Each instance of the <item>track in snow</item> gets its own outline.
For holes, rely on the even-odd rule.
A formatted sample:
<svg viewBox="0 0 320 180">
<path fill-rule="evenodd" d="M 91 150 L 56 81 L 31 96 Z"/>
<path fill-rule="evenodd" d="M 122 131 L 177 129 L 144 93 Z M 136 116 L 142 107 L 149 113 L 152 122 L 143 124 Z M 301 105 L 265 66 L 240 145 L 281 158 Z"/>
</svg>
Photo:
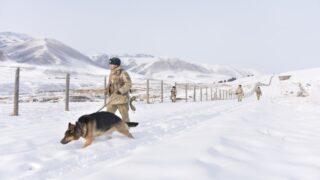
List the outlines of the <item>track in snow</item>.
<svg viewBox="0 0 320 180">
<path fill-rule="evenodd" d="M 101 105 L 97 103 L 87 103 L 71 104 L 71 112 L 63 112 L 63 104 L 21 104 L 21 116 L 15 117 L 8 117 L 10 106 L 2 104 L 0 113 L 2 121 L 6 121 L 5 123 L 1 122 L 1 126 L 0 137 L 8 137 L 0 142 L 1 150 L 0 152 L 1 160 L 0 166 L 5 168 L 0 168 L 0 179 L 12 178 L 12 175 L 18 168 L 20 173 L 14 175 L 20 179 L 48 179 L 58 177 L 72 171 L 91 166 L 97 163 L 109 161 L 118 160 L 127 155 L 133 150 L 160 140 L 180 135 L 197 125 L 205 122 L 223 113 L 226 113 L 246 106 L 255 100 L 248 98 L 243 103 L 238 103 L 234 100 L 223 101 L 178 103 L 174 104 L 169 103 L 148 105 L 144 104 L 137 105 L 138 110 L 136 114 L 131 114 L 132 121 L 136 121 L 140 123 L 138 127 L 132 129 L 135 140 L 128 139 L 120 134 L 114 133 L 113 138 L 108 140 L 105 136 L 97 138 L 92 145 L 86 149 L 82 149 L 83 140 L 79 141 L 75 141 L 63 146 L 59 142 L 63 135 L 68 122 L 74 122 L 81 115 L 93 112 Z"/>
</svg>

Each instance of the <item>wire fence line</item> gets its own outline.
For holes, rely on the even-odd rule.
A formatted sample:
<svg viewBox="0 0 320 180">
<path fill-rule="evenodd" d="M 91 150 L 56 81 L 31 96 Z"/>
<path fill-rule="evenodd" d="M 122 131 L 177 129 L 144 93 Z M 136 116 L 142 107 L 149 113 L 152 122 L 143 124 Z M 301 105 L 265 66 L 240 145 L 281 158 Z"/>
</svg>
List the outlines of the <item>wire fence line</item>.
<svg viewBox="0 0 320 180">
<path fill-rule="evenodd" d="M 98 76 L 86 75 L 82 76 L 66 73 L 63 75 L 54 75 L 54 74 L 47 76 L 41 75 L 35 79 L 30 77 L 24 77 L 24 76 L 20 68 L 16 68 L 15 73 L 15 79 L 11 82 L 7 81 L 1 89 L 1 83 L 0 86 L 0 103 L 3 104 L 13 104 L 13 111 L 12 115 L 16 116 L 19 115 L 19 103 L 50 103 L 65 102 L 65 111 L 70 111 L 69 102 L 101 102 L 106 104 L 108 98 L 105 93 L 108 77 L 106 76 Z M 166 80 L 146 79 L 140 79 L 135 82 L 132 85 L 130 96 L 136 96 L 136 98 L 139 102 L 149 104 L 158 103 L 171 102 L 171 87 L 176 85 L 177 93 L 176 101 L 181 102 L 212 101 L 232 99 L 235 97 L 230 85 L 223 85 L 200 83 L 183 83 Z M 5 92 L 1 92 L 3 88 Z"/>
</svg>

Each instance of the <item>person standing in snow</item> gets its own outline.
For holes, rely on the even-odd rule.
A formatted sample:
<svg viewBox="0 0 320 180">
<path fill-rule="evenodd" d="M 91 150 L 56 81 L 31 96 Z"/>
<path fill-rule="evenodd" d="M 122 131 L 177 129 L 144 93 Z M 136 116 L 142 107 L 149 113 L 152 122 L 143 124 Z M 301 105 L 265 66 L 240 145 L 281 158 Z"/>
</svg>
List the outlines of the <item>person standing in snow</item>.
<svg viewBox="0 0 320 180">
<path fill-rule="evenodd" d="M 171 90 L 171 97 L 170 97 L 172 102 L 176 102 L 176 99 L 177 91 L 175 86 L 173 86 Z"/>
<path fill-rule="evenodd" d="M 255 91 L 257 98 L 257 100 L 260 100 L 261 95 L 262 97 L 262 92 L 259 85 L 258 87 L 257 85 L 257 89 L 256 87 Z"/>
<path fill-rule="evenodd" d="M 237 94 L 238 102 L 241 102 L 243 97 L 244 97 L 244 92 L 242 88 L 242 84 L 241 86 L 240 84 L 236 90 L 236 94 L 235 92 L 236 96 Z"/>
<path fill-rule="evenodd" d="M 124 122 L 130 122 L 129 115 L 128 110 L 129 112 L 129 92 L 132 86 L 131 78 L 130 77 L 128 73 L 120 67 L 121 63 L 120 59 L 116 57 L 114 57 L 109 60 L 109 62 L 111 70 L 109 77 L 108 85 L 106 91 L 106 95 L 109 95 L 109 100 L 107 106 L 107 111 L 113 113 L 115 113 L 118 109 L 120 113 Z"/>
</svg>

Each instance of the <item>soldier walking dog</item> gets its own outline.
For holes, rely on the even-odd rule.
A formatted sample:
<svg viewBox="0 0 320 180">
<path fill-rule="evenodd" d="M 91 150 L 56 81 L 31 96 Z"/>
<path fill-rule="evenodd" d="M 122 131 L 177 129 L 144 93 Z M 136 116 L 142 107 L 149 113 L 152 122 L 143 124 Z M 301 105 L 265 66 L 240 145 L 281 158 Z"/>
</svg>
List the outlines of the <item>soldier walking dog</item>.
<svg viewBox="0 0 320 180">
<path fill-rule="evenodd" d="M 115 113 L 118 109 L 120 113 L 123 121 L 126 122 L 130 122 L 129 113 L 128 114 L 129 108 L 129 92 L 132 86 L 131 78 L 130 77 L 128 73 L 120 67 L 122 61 L 118 58 L 114 57 L 109 60 L 109 62 L 111 70 L 109 77 L 108 85 L 106 90 L 106 94 L 109 95 L 109 102 L 110 102 L 107 106 L 107 111 L 113 113 Z"/>
</svg>

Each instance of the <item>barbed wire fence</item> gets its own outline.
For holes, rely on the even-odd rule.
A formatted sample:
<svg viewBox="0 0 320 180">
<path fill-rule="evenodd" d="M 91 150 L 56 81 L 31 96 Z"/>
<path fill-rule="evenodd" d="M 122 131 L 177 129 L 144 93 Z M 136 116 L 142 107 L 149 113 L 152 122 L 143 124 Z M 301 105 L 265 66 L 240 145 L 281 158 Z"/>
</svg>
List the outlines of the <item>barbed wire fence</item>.
<svg viewBox="0 0 320 180">
<path fill-rule="evenodd" d="M 13 104 L 13 111 L 11 115 L 15 116 L 19 116 L 19 103 L 52 103 L 65 102 L 64 109 L 66 111 L 71 111 L 69 103 L 86 102 L 102 102 L 106 105 L 108 97 L 105 94 L 108 78 L 107 76 L 95 76 L 88 74 L 80 77 L 71 73 L 64 74 L 60 73 L 57 74 L 53 73 L 46 76 L 34 74 L 26 76 L 23 73 L 23 68 L 16 68 L 14 83 L 8 82 L 4 84 L 6 90 L 5 94 L 0 92 L 0 103 Z M 171 90 L 172 86 L 175 86 L 177 90 L 177 94 L 176 98 L 177 102 L 192 102 L 213 101 L 234 99 L 235 97 L 234 92 L 231 85 L 223 84 L 189 83 L 185 83 L 163 80 L 148 79 L 146 80 L 139 80 L 138 83 L 132 83 L 131 96 L 136 96 L 138 102 L 147 104 L 164 103 L 171 102 Z"/>
</svg>

